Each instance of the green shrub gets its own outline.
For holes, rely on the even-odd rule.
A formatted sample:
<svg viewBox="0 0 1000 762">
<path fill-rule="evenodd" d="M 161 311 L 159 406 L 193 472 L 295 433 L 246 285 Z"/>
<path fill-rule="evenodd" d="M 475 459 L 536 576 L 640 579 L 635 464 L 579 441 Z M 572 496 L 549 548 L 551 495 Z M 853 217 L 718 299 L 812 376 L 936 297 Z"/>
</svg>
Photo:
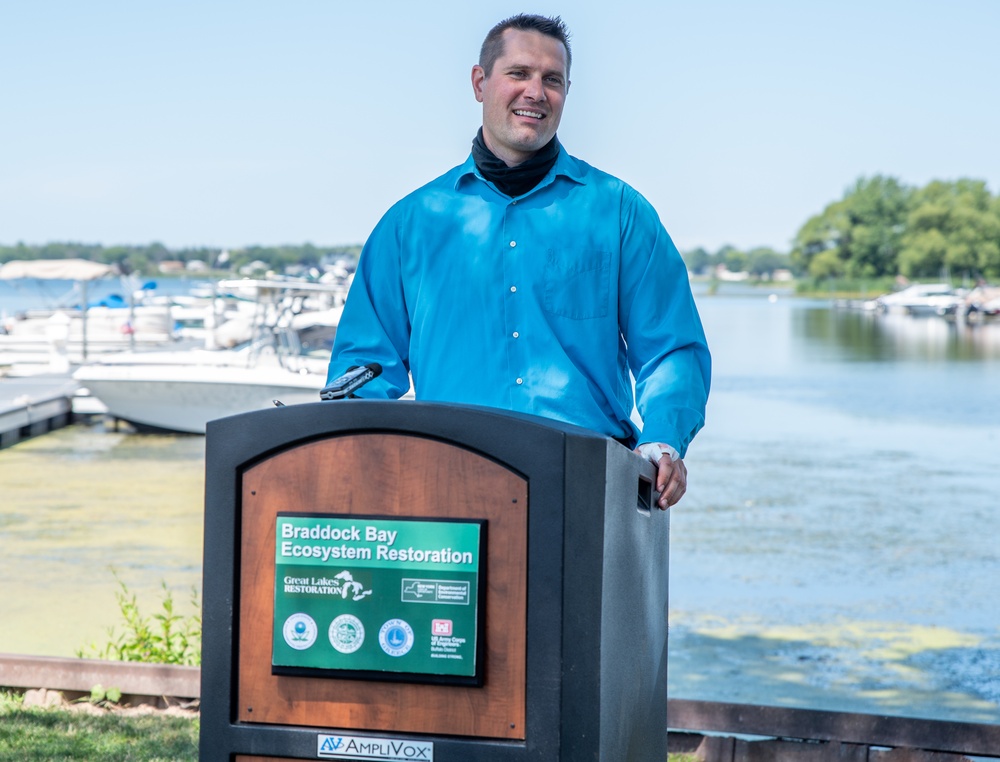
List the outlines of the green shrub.
<svg viewBox="0 0 1000 762">
<path fill-rule="evenodd" d="M 108 660 L 198 666 L 201 660 L 201 619 L 197 613 L 185 616 L 176 612 L 173 596 L 165 581 L 161 583 L 163 594 L 160 612 L 150 617 L 144 616 L 140 610 L 136 597 L 112 569 L 119 586 L 116 597 L 123 621 L 122 631 L 116 634 L 114 626 L 107 629 L 109 640 L 102 648 L 92 644 L 87 649 L 78 649 L 76 655 L 81 658 L 94 658 Z M 192 587 L 191 604 L 196 612 L 200 611 L 197 590 Z"/>
</svg>

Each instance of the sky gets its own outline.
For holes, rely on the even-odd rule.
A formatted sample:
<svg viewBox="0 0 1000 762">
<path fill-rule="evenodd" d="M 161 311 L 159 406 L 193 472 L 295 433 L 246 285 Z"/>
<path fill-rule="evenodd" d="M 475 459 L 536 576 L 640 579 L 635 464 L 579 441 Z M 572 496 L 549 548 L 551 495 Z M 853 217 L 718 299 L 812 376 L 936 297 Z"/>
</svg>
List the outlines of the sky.
<svg viewBox="0 0 1000 762">
<path fill-rule="evenodd" d="M 295 244 L 362 244 L 385 210 L 401 197 L 465 160 L 482 115 L 469 81 L 482 39 L 493 23 L 520 11 L 562 16 L 572 33 L 573 67 L 559 138 L 569 152 L 626 181 L 651 201 L 680 249 L 769 246 L 786 252 L 800 226 L 863 177 L 890 175 L 911 186 L 963 177 L 984 180 L 993 194 L 1000 193 L 1000 0 L 785 0 L 674 2 L 632 0 L 523 4 L 489 0 L 283 0 L 86 0 L 0 1 L 0 245 L 70 241 L 108 245 L 162 243 L 171 248 Z"/>
</svg>

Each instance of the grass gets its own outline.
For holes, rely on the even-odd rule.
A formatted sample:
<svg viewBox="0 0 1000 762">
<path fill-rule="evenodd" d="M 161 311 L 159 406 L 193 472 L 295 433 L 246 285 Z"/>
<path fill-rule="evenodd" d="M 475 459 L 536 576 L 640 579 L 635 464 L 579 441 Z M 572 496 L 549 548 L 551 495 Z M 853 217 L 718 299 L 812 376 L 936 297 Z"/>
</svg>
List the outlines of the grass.
<svg viewBox="0 0 1000 762">
<path fill-rule="evenodd" d="M 84 714 L 58 708 L 23 708 L 20 696 L 0 691 L 0 762 L 42 762 L 83 760 L 94 762 L 198 762 L 199 719 L 158 715 L 124 715 L 112 712 L 99 715 Z M 693 755 L 670 754 L 667 762 L 698 762 Z"/>
<path fill-rule="evenodd" d="M 158 715 L 125 715 L 112 712 L 94 715 L 59 709 L 23 708 L 19 695 L 0 694 L 0 762 L 50 762 L 54 760 L 82 760 L 106 762 L 197 762 L 199 719 Z"/>
</svg>

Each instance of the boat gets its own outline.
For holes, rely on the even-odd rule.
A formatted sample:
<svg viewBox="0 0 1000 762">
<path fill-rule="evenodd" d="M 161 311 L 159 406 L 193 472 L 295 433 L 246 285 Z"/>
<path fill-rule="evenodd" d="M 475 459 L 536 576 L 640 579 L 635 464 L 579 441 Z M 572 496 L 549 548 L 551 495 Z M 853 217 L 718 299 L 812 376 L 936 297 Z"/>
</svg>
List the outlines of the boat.
<svg viewBox="0 0 1000 762">
<path fill-rule="evenodd" d="M 169 343 L 173 338 L 173 324 L 170 309 L 162 305 L 137 305 L 120 297 L 109 297 L 92 303 L 87 300 L 87 284 L 117 274 L 112 266 L 79 259 L 59 260 L 13 260 L 0 265 L 0 280 L 71 281 L 75 283 L 76 298 L 73 304 L 58 306 L 52 309 L 31 309 L 8 314 L 5 310 L 0 315 L 0 353 L 7 355 L 17 354 L 28 360 L 45 360 L 47 354 L 60 354 L 67 364 L 73 361 L 86 361 L 89 352 L 119 351 L 142 346 L 151 346 Z"/>
<path fill-rule="evenodd" d="M 326 373 L 305 369 L 296 372 L 281 366 L 265 367 L 259 364 L 249 367 L 220 364 L 208 365 L 175 363 L 171 364 L 115 364 L 82 366 L 73 377 L 104 405 L 108 416 L 132 424 L 137 430 L 205 434 L 207 421 L 272 406 L 276 403 L 291 404 L 320 401 L 319 392 L 325 381 Z"/>
<path fill-rule="evenodd" d="M 968 294 L 957 310 L 957 316 L 968 322 L 991 320 L 1000 318 L 1000 286 L 989 286 L 984 284 L 976 287 Z"/>
<path fill-rule="evenodd" d="M 84 346 L 88 353 L 108 351 L 120 351 L 131 347 L 167 344 L 174 339 L 174 321 L 169 307 L 159 305 L 123 307 L 106 304 L 88 305 L 86 311 L 77 307 L 49 310 L 25 310 L 0 321 L 0 349 L 27 352 L 46 352 L 53 344 L 62 351 L 84 358 Z"/>
<path fill-rule="evenodd" d="M 916 316 L 942 316 L 953 313 L 964 300 L 964 294 L 945 283 L 936 283 L 934 284 L 915 284 L 896 292 L 878 297 L 875 302 L 878 311 Z"/>
<path fill-rule="evenodd" d="M 110 417 L 130 423 L 139 430 L 205 434 L 207 421 L 279 404 L 295 404 L 320 401 L 319 392 L 325 383 L 333 332 L 343 307 L 343 287 L 287 280 L 221 281 L 220 291 L 253 294 L 251 341 L 235 346 L 212 349 L 196 348 L 174 351 L 119 353 L 79 367 L 72 376 L 105 406 Z M 319 348 L 314 337 L 328 331 Z M 303 344 L 303 336 L 311 336 L 313 344 Z"/>
</svg>

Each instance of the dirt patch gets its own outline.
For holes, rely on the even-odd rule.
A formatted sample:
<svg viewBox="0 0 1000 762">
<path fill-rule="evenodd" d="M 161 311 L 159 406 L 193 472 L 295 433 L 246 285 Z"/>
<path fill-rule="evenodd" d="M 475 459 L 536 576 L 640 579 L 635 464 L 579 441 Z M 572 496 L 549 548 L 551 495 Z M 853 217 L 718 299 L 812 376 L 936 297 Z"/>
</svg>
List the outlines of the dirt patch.
<svg viewBox="0 0 1000 762">
<path fill-rule="evenodd" d="M 199 715 L 200 703 L 198 699 L 191 700 L 162 696 L 157 697 L 145 696 L 123 696 L 120 702 L 91 702 L 88 695 L 44 689 L 31 689 L 24 693 L 23 704 L 24 708 L 52 708 L 95 715 L 109 713 L 115 713 L 131 716 L 157 714 L 165 716 L 174 716 L 194 718 Z"/>
</svg>

